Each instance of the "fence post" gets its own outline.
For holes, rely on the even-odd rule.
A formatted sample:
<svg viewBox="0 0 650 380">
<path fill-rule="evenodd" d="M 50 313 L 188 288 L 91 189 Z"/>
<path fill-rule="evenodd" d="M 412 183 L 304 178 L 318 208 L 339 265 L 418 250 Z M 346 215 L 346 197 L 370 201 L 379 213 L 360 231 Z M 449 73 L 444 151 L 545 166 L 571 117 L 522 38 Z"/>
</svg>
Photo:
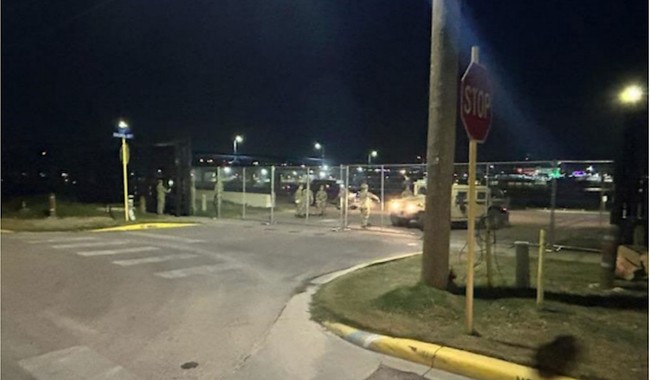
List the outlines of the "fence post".
<svg viewBox="0 0 650 380">
<path fill-rule="evenodd" d="M 385 185 L 384 176 L 385 178 L 384 171 L 384 165 L 381 165 L 380 169 L 381 171 L 381 178 L 380 182 L 381 186 L 381 219 L 380 225 L 381 223 L 381 228 L 384 228 L 384 220 L 385 200 L 385 188 L 384 190 Z"/>
<path fill-rule="evenodd" d="M 246 215 L 246 167 L 243 167 L 242 170 L 242 219 L 245 219 Z"/>
<path fill-rule="evenodd" d="M 550 246 L 552 250 L 555 245 L 555 226 L 556 222 L 555 218 L 555 214 L 557 195 L 557 180 L 555 176 L 551 180 L 551 200 L 550 221 L 548 239 L 549 246 Z M 555 168 L 558 166 L 558 162 L 555 159 L 552 163 L 552 167 Z"/>
<path fill-rule="evenodd" d="M 275 165 L 271 166 L 271 202 L 270 219 L 270 223 L 274 225 L 274 218 L 275 198 L 276 196 L 275 191 Z"/>
<path fill-rule="evenodd" d="M 348 221 L 349 213 L 349 165 L 346 166 L 345 181 L 345 199 L 344 204 L 345 208 L 344 215 L 344 228 L 347 228 L 349 224 L 349 219 Z"/>
<path fill-rule="evenodd" d="M 544 297 L 543 272 L 543 268 L 545 248 L 545 231 L 541 228 L 539 235 L 538 261 L 537 280 L 537 285 L 536 287 L 537 291 L 537 295 L 536 304 L 538 309 L 542 308 Z"/>
<path fill-rule="evenodd" d="M 218 183 L 217 190 L 218 194 L 214 194 L 217 196 L 217 218 L 221 219 L 221 210 L 223 193 L 223 189 L 221 186 L 223 183 L 222 172 L 222 168 L 218 166 L 217 171 L 217 179 Z"/>
<path fill-rule="evenodd" d="M 528 242 L 520 241 L 515 241 L 516 253 L 516 288 L 530 288 L 529 271 L 529 246 Z"/>
<path fill-rule="evenodd" d="M 309 197 L 310 191 L 310 185 L 311 179 L 310 172 L 310 168 L 308 165 L 306 168 L 307 172 L 306 185 L 306 197 L 303 197 L 303 199 L 305 210 L 305 223 L 308 223 L 309 219 L 309 215 L 310 207 L 311 206 Z"/>
<path fill-rule="evenodd" d="M 345 188 L 344 169 L 344 165 L 340 164 L 340 170 L 339 177 L 341 181 L 339 189 L 338 188 L 340 197 L 338 201 L 339 202 L 340 220 L 340 230 L 344 230 L 345 226 L 344 221 L 345 203 L 345 199 L 347 195 L 347 189 Z"/>
</svg>

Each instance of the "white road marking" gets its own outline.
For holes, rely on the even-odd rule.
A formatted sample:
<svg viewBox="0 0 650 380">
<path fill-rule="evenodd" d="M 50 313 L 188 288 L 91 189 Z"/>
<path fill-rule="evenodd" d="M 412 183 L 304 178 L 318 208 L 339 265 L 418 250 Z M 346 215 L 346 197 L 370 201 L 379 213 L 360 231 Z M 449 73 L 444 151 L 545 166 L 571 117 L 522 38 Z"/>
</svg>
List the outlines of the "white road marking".
<svg viewBox="0 0 650 380">
<path fill-rule="evenodd" d="M 417 243 L 408 243 L 407 246 L 416 246 L 420 244 Z"/>
<path fill-rule="evenodd" d="M 90 247 L 95 247 L 111 245 L 124 245 L 130 243 L 126 241 L 100 241 L 102 242 L 82 243 L 67 244 L 55 245 L 51 246 L 56 249 L 81 248 Z"/>
<path fill-rule="evenodd" d="M 216 273 L 233 269 L 236 269 L 236 267 L 225 264 L 221 265 L 217 265 L 207 266 L 207 265 L 195 267 L 186 268 L 175 270 L 155 273 L 155 275 L 164 278 L 171 279 L 187 277 L 193 275 L 203 275 Z"/>
<path fill-rule="evenodd" d="M 151 257 L 137 259 L 121 260 L 113 261 L 113 264 L 124 266 L 130 266 L 142 264 L 162 262 L 174 260 L 188 259 L 198 257 L 197 255 L 191 254 L 177 254 L 173 255 L 170 255 Z"/>
<path fill-rule="evenodd" d="M 95 237 L 85 236 L 87 237 L 74 237 L 60 238 L 56 238 L 41 240 L 37 240 L 29 241 L 26 243 L 33 244 L 54 243 L 60 243 L 78 241 L 82 241 L 97 240 L 97 238 Z"/>
<path fill-rule="evenodd" d="M 129 232 L 126 234 L 156 239 L 170 240 L 179 242 L 190 243 L 196 243 L 205 242 L 205 240 L 195 239 L 186 238 L 177 236 L 169 235 L 165 235 L 153 233 L 141 232 Z"/>
<path fill-rule="evenodd" d="M 119 254 L 141 252 L 145 252 L 158 250 L 161 248 L 149 246 L 145 246 L 143 247 L 136 247 L 120 249 L 113 250 L 109 250 L 89 251 L 77 252 L 78 255 L 87 257 L 92 256 L 110 255 Z"/>
<path fill-rule="evenodd" d="M 51 352 L 38 356 L 25 359 L 18 361 L 19 365 L 32 375 L 37 380 L 125 380 L 137 380 L 137 377 L 121 367 L 87 347 L 83 346 L 75 346 L 65 349 Z"/>
</svg>

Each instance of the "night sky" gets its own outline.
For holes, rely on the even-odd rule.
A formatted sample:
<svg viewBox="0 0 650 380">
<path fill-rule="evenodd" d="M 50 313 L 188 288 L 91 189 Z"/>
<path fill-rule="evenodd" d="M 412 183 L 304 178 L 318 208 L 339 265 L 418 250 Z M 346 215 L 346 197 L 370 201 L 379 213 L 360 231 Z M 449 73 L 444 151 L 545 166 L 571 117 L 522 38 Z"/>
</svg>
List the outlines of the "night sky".
<svg viewBox="0 0 650 380">
<path fill-rule="evenodd" d="M 138 142 L 144 144 L 189 135 L 195 149 L 230 153 L 234 134 L 245 135 L 241 153 L 286 156 L 319 155 L 312 147 L 315 140 L 325 145 L 327 157 L 338 162 L 362 162 L 371 148 L 380 151 L 379 163 L 415 162 L 415 156 L 426 152 L 431 3 L 425 0 L 157 0 L 104 0 L 84 1 L 2 0 L 2 148 L 35 151 L 64 147 L 74 151 L 118 143 L 110 136 L 119 116 L 129 121 Z M 493 126 L 488 141 L 479 148 L 479 160 L 521 160 L 528 154 L 531 159 L 612 159 L 619 149 L 621 108 L 616 102 L 617 91 L 634 81 L 648 88 L 648 5 L 646 0 L 615 1 L 559 0 L 502 1 L 466 0 L 462 2 L 459 79 L 467 64 L 471 45 L 481 46 L 481 60 L 491 72 L 495 93 Z M 457 132 L 457 161 L 466 161 L 466 135 L 459 122 Z"/>
</svg>

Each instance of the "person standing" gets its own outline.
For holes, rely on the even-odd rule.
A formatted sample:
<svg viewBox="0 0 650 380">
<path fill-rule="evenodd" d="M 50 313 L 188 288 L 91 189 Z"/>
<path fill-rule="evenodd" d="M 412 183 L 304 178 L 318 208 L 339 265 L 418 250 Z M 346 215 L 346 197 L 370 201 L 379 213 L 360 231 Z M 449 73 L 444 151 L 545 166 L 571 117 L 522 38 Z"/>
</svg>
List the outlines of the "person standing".
<svg viewBox="0 0 650 380">
<path fill-rule="evenodd" d="M 164 213 L 166 196 L 172 190 L 165 188 L 162 178 L 157 181 L 156 191 L 157 193 L 157 213 L 158 215 L 162 215 Z"/>
<path fill-rule="evenodd" d="M 328 196 L 327 193 L 324 188 L 324 185 L 321 185 L 317 193 L 316 194 L 316 205 L 320 216 L 324 216 L 327 203 Z"/>
<path fill-rule="evenodd" d="M 303 186 L 301 183 L 298 188 L 294 194 L 294 201 L 296 208 L 296 212 L 295 217 L 300 217 L 304 216 L 302 212 L 303 206 Z"/>
<path fill-rule="evenodd" d="M 217 172 L 217 180 L 215 184 L 214 190 L 213 203 L 215 210 L 215 217 L 220 217 L 221 213 L 221 209 L 224 189 L 220 171 L 220 168 Z"/>
<path fill-rule="evenodd" d="M 401 194 L 401 198 L 405 198 L 413 196 L 413 194 L 410 189 L 408 185 L 405 185 L 405 187 L 402 193 Z"/>
<path fill-rule="evenodd" d="M 372 205 L 372 201 L 380 202 L 380 199 L 374 193 L 369 192 L 367 183 L 363 183 L 361 186 L 360 191 L 358 195 L 360 215 L 361 215 L 361 227 L 365 229 L 369 224 L 368 222 L 370 214 L 370 209 Z"/>
<path fill-rule="evenodd" d="M 302 204 L 303 208 L 302 213 L 303 216 L 306 216 L 309 209 L 311 205 L 314 201 L 314 194 L 312 190 L 307 188 L 303 188 Z"/>
</svg>

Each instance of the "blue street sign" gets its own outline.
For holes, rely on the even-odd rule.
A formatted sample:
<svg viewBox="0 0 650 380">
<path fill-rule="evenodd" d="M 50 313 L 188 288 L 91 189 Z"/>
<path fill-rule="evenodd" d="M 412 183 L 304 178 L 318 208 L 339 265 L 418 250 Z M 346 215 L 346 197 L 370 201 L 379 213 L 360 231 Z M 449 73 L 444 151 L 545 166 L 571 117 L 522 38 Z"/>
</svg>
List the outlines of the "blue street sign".
<svg viewBox="0 0 650 380">
<path fill-rule="evenodd" d="M 120 131 L 122 132 L 115 132 L 113 133 L 113 137 L 119 138 L 132 139 L 133 139 L 134 135 L 132 133 L 128 132 L 129 133 L 124 133 L 124 131 Z"/>
</svg>

